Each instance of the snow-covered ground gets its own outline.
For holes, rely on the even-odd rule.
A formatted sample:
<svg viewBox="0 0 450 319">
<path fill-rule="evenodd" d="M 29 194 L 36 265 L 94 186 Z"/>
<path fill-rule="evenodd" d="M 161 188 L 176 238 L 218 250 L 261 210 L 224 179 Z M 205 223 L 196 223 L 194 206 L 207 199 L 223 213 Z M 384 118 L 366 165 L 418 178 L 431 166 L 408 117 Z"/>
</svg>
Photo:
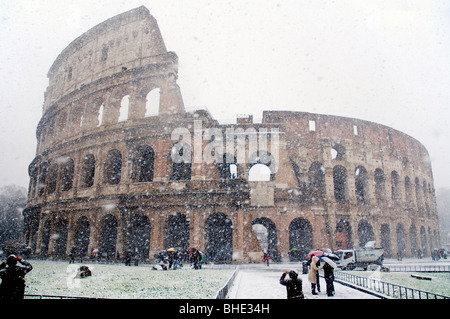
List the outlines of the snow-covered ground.
<svg viewBox="0 0 450 319">
<path fill-rule="evenodd" d="M 175 299 L 179 298 L 204 299 L 215 298 L 218 290 L 224 286 L 235 270 L 236 265 L 204 265 L 203 270 L 193 270 L 188 263 L 183 269 L 165 271 L 159 270 L 153 270 L 150 264 L 129 267 L 122 264 L 107 264 L 85 263 L 92 271 L 92 276 L 82 279 L 75 278 L 76 271 L 81 264 L 70 265 L 66 262 L 30 260 L 34 268 L 26 277 L 26 294 L 41 295 L 75 296 L 80 297 L 136 299 L 141 298 L 154 298 Z M 260 263 L 239 265 L 239 270 L 233 283 L 230 287 L 227 298 L 234 299 L 286 299 L 286 288 L 278 283 L 283 271 L 293 269 L 298 271 L 303 282 L 303 289 L 306 299 L 372 299 L 377 297 L 372 295 L 335 282 L 335 297 L 326 297 L 325 280 L 321 278 L 321 294 L 312 296 L 310 285 L 306 275 L 301 275 L 301 263 L 290 263 L 272 264 L 268 267 Z M 433 280 L 429 282 L 413 280 L 414 283 L 432 285 L 432 289 L 412 287 L 437 293 L 444 293 L 441 291 L 432 291 L 438 289 L 448 289 L 450 281 L 450 272 L 440 274 L 432 274 Z M 384 266 L 397 265 L 450 265 L 450 260 L 431 261 L 431 259 L 405 259 L 401 261 L 387 259 Z M 369 276 L 379 275 L 391 277 L 382 280 L 402 285 L 408 286 L 405 281 L 409 275 L 401 273 L 359 272 L 354 271 L 354 275 Z M 400 282 L 392 282 L 399 278 Z"/>
<path fill-rule="evenodd" d="M 75 296 L 80 297 L 107 298 L 133 299 L 144 298 L 167 298 L 174 299 L 178 298 L 199 299 L 215 298 L 219 289 L 223 287 L 233 273 L 234 268 L 222 269 L 209 267 L 199 270 L 191 269 L 187 263 L 182 269 L 172 270 L 152 270 L 151 265 L 129 266 L 122 264 L 102 264 L 94 263 L 72 264 L 65 262 L 31 260 L 34 269 L 26 277 L 26 294 L 41 295 Z M 80 279 L 75 277 L 77 270 L 82 265 L 86 265 L 92 270 L 92 276 Z"/>
</svg>

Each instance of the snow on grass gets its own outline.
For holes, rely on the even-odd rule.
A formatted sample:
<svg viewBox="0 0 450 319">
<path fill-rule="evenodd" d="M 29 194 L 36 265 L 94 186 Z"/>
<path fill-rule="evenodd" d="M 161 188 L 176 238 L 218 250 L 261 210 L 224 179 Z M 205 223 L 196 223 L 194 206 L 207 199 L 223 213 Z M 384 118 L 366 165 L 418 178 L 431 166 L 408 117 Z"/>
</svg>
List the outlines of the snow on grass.
<svg viewBox="0 0 450 319">
<path fill-rule="evenodd" d="M 348 273 L 381 281 L 416 289 L 443 295 L 450 296 L 450 273 L 446 272 L 439 273 L 435 272 L 436 273 L 398 272 L 390 272 L 368 271 L 349 271 Z M 432 280 L 422 280 L 411 277 L 411 274 L 415 274 L 420 276 L 424 276 L 432 278 Z"/>
<path fill-rule="evenodd" d="M 103 298 L 137 299 L 142 298 L 162 298 L 175 299 L 179 298 L 200 299 L 215 298 L 219 289 L 223 287 L 234 271 L 233 269 L 207 269 L 195 270 L 186 265 L 181 269 L 164 271 L 160 270 L 152 270 L 151 266 L 147 265 L 137 267 L 120 264 L 98 264 L 94 263 L 74 264 L 70 265 L 66 262 L 44 261 L 32 260 L 33 269 L 26 277 L 26 294 L 69 296 Z M 80 279 L 75 278 L 77 270 L 82 265 L 86 265 L 92 270 L 92 276 Z"/>
</svg>

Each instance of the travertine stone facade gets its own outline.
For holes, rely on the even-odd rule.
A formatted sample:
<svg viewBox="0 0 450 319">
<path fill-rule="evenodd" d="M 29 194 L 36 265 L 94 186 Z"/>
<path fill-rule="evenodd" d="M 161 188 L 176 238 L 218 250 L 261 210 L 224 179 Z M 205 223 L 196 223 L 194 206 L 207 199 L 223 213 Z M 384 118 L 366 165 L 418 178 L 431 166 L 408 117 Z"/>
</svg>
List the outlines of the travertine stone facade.
<svg viewBox="0 0 450 319">
<path fill-rule="evenodd" d="M 174 246 L 183 249 L 194 247 L 206 252 L 208 259 L 244 262 L 260 258 L 261 249 L 252 227 L 259 223 L 267 228 L 269 249 L 274 257 L 298 259 L 311 248 L 359 246 L 372 239 L 392 257 L 400 250 L 406 256 L 430 253 L 439 243 L 439 231 L 431 165 L 427 150 L 414 138 L 386 126 L 357 119 L 301 112 L 265 111 L 261 123 L 253 123 L 252 118 L 239 118 L 236 124 L 221 125 L 206 111 L 186 112 L 177 82 L 177 54 L 167 51 L 156 21 L 145 7 L 140 7 L 103 22 L 77 38 L 59 55 L 48 73 L 49 85 L 46 92 L 42 118 L 37 128 L 37 154 L 29 168 L 30 181 L 24 237 L 38 256 L 66 256 L 73 247 L 87 256 L 96 248 L 108 258 L 114 259 L 128 248 L 150 259 L 157 251 Z M 263 169 L 262 176 L 254 177 L 256 167 Z"/>
</svg>

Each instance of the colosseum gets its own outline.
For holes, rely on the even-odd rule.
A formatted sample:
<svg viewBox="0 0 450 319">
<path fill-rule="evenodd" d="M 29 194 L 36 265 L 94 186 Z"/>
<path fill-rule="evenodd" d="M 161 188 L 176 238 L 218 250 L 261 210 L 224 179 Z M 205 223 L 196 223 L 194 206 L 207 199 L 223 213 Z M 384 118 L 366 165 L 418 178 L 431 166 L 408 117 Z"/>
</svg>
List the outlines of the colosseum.
<svg viewBox="0 0 450 319">
<path fill-rule="evenodd" d="M 263 249 L 268 249 L 274 260 L 299 260 L 311 249 L 327 247 L 333 249 L 361 246 L 372 240 L 391 257 L 401 251 L 405 256 L 430 255 L 431 250 L 439 245 L 439 229 L 431 162 L 426 148 L 415 139 L 392 128 L 360 119 L 292 111 L 264 111 L 261 122 L 254 123 L 252 116 L 237 116 L 235 124 L 221 124 L 204 109 L 186 112 L 178 82 L 178 56 L 167 50 L 157 23 L 145 7 L 139 7 L 100 23 L 70 43 L 58 56 L 48 72 L 49 84 L 45 93 L 42 117 L 36 129 L 37 145 L 36 157 L 29 166 L 30 180 L 25 218 L 24 239 L 37 257 L 65 258 L 74 247 L 85 256 L 97 248 L 105 258 L 115 259 L 126 250 L 137 251 L 150 262 L 156 252 L 173 247 L 180 249 L 199 248 L 211 261 L 240 262 L 259 261 Z"/>
</svg>

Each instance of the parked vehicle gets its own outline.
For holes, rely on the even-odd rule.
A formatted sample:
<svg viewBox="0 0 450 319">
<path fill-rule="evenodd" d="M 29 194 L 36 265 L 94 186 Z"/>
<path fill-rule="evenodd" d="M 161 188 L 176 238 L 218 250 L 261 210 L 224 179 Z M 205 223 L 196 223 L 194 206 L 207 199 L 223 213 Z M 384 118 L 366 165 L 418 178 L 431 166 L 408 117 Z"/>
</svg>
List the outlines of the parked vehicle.
<svg viewBox="0 0 450 319">
<path fill-rule="evenodd" d="M 382 248 L 374 248 L 375 241 L 369 241 L 365 246 L 361 248 L 347 249 L 341 249 L 337 250 L 337 254 L 339 258 L 337 264 L 341 269 L 346 270 L 348 269 L 351 270 L 357 267 L 362 267 L 365 271 L 369 265 L 372 264 L 382 265 L 384 258 L 384 252 Z"/>
</svg>

